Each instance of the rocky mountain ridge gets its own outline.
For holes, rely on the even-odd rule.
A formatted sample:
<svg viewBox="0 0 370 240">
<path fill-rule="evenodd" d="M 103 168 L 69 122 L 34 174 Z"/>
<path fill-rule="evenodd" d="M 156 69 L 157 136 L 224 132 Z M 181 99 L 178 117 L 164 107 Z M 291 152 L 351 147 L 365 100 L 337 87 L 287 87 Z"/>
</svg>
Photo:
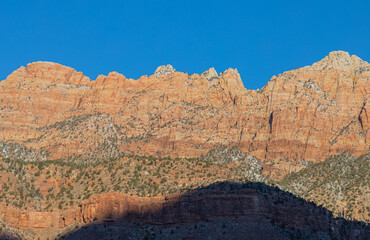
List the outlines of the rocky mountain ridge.
<svg viewBox="0 0 370 240">
<path fill-rule="evenodd" d="M 16 70 L 0 83 L 0 150 L 4 156 L 29 161 L 52 159 L 69 159 L 88 161 L 118 157 L 123 154 L 181 157 L 197 157 L 221 145 L 236 146 L 243 151 L 263 160 L 266 174 L 278 179 L 290 172 L 303 168 L 301 161 L 321 162 L 329 156 L 347 152 L 358 156 L 369 151 L 370 126 L 368 113 L 370 84 L 370 64 L 345 52 L 336 51 L 311 66 L 295 69 L 273 77 L 261 90 L 248 90 L 244 88 L 241 78 L 236 69 L 229 69 L 219 75 L 213 67 L 200 75 L 177 72 L 171 65 L 159 67 L 154 75 L 142 77 L 136 80 L 130 79 L 114 71 L 106 76 L 100 75 L 93 81 L 74 69 L 50 62 L 36 62 Z"/>
</svg>

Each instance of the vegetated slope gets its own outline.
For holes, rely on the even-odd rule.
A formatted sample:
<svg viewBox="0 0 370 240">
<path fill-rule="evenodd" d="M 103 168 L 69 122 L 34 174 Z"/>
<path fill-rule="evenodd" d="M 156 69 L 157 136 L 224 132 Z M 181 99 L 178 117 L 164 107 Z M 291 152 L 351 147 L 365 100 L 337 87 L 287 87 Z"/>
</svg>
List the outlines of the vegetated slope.
<svg viewBox="0 0 370 240">
<path fill-rule="evenodd" d="M 266 176 L 262 175 L 262 161 L 234 147 L 221 146 L 198 158 L 160 158 L 137 156 L 124 156 L 118 159 L 112 159 L 104 161 L 96 161 L 92 164 L 71 161 L 49 161 L 27 162 L 18 160 L 0 159 L 0 219 L 5 222 L 18 234 L 26 239 L 33 239 L 38 236 L 53 238 L 59 233 L 72 231 L 75 226 L 80 226 L 92 221 L 94 217 L 81 216 L 80 206 L 93 207 L 95 210 L 109 205 L 113 215 L 119 213 L 118 208 L 113 206 L 128 206 L 138 201 L 137 197 L 149 198 L 156 201 L 172 194 L 181 195 L 220 182 L 231 181 L 235 183 L 256 182 L 265 182 L 266 186 L 276 184 Z M 349 176 L 356 170 L 360 175 L 357 180 L 368 179 L 368 165 L 364 164 L 360 165 L 352 162 L 360 159 L 368 161 L 368 155 L 358 158 L 344 155 L 333 159 L 342 158 L 336 163 L 331 165 L 332 159 L 309 167 L 302 171 L 310 173 L 319 166 L 329 164 L 338 174 L 324 170 L 320 171 L 320 180 L 333 178 L 342 179 L 346 186 L 350 186 L 349 181 L 359 182 Z M 317 173 L 305 175 L 301 178 L 294 178 L 302 172 L 287 177 L 280 185 L 286 189 L 316 204 L 321 204 L 327 193 L 316 192 L 317 188 L 308 192 L 305 184 L 309 184 Z M 361 191 L 355 192 L 358 201 L 352 210 L 365 209 L 368 214 L 366 199 L 369 191 L 368 180 L 361 180 L 365 182 Z M 130 203 L 115 204 L 103 202 L 107 193 L 107 198 L 121 199 L 120 194 L 124 194 L 123 200 L 129 197 L 134 197 Z M 338 203 L 334 197 L 328 197 L 328 204 L 324 206 L 339 216 Z M 357 214 L 350 218 L 369 222 L 367 218 Z M 272 225 L 271 229 L 284 232 L 284 227 Z M 348 166 L 355 165 L 354 169 L 343 171 L 346 161 Z M 237 224 L 238 220 L 230 220 L 235 226 L 246 227 L 243 223 Z M 281 204 L 280 209 L 286 208 L 284 201 L 273 201 L 277 204 Z M 294 230 L 286 234 L 299 234 Z M 261 222 L 268 221 L 263 218 Z M 348 213 L 344 218 L 349 218 Z M 174 229 L 168 228 L 169 232 Z"/>
<path fill-rule="evenodd" d="M 234 148 L 228 149 L 222 146 L 222 151 L 235 153 L 235 156 L 229 155 L 234 161 L 218 158 L 216 162 L 208 153 L 202 158 L 162 158 L 131 156 L 124 156 L 118 159 L 112 159 L 104 161 L 96 161 L 92 164 L 77 162 L 72 159 L 68 161 L 47 161 L 29 162 L 0 158 L 0 219 L 6 221 L 15 229 L 20 229 L 20 234 L 29 239 L 39 236 L 53 236 L 70 225 L 72 220 L 60 220 L 67 217 L 58 213 L 78 206 L 84 201 L 91 197 L 106 193 L 123 193 L 129 196 L 154 197 L 165 196 L 175 193 L 183 193 L 220 181 L 261 181 L 270 182 L 267 178 L 262 175 L 262 165 L 261 161 Z M 39 216 L 37 221 L 33 221 L 35 216 Z"/>
<path fill-rule="evenodd" d="M 361 220 L 370 223 L 370 154 L 363 155 L 359 157 L 352 156 L 349 154 L 344 154 L 332 157 L 323 162 L 315 164 L 288 176 L 279 184 L 282 188 L 293 193 L 298 196 L 331 210 L 336 216 L 340 216 L 349 219 Z"/>
<path fill-rule="evenodd" d="M 29 163 L 18 160 L 13 160 L 0 158 L 1 185 L 2 193 L 0 197 L 0 201 L 4 201 L 17 207 L 24 207 L 32 200 L 38 202 L 51 199 L 64 200 L 65 204 L 60 206 L 70 205 L 68 199 L 85 199 L 92 195 L 111 191 L 124 192 L 131 195 L 147 197 L 161 195 L 166 195 L 177 192 L 181 192 L 218 181 L 230 180 L 237 181 L 258 181 L 269 182 L 268 178 L 262 176 L 262 165 L 261 161 L 235 148 L 220 147 L 223 152 L 231 152 L 232 161 L 219 155 L 216 162 L 211 156 L 216 150 L 212 151 L 201 158 L 159 158 L 140 156 L 125 156 L 118 159 L 112 159 L 91 164 L 77 163 L 73 161 L 42 161 Z"/>
<path fill-rule="evenodd" d="M 50 62 L 36 62 L 16 70 L 0 83 L 0 150 L 5 157 L 16 158 L 26 161 L 51 160 L 66 160 L 71 159 L 89 162 L 133 154 L 160 157 L 198 157 L 221 145 L 234 146 L 262 160 L 266 174 L 275 179 L 282 179 L 286 174 L 303 169 L 302 160 L 314 162 L 322 161 L 329 157 L 346 151 L 358 156 L 368 152 L 370 139 L 369 122 L 370 65 L 356 56 L 337 50 L 313 65 L 285 72 L 274 77 L 260 90 L 248 90 L 244 88 L 240 75 L 236 69 L 229 69 L 219 74 L 212 68 L 201 74 L 190 74 L 179 72 L 170 66 L 160 66 L 152 76 L 144 76 L 136 80 L 129 79 L 114 71 L 106 76 L 101 75 L 93 81 L 71 68 Z"/>
<path fill-rule="evenodd" d="M 236 147 L 230 147 L 222 146 L 215 149 L 211 150 L 206 154 L 201 156 L 199 159 L 202 161 L 213 163 L 219 166 L 227 166 L 231 164 L 237 164 L 238 171 L 245 180 L 257 182 L 262 182 L 266 183 L 270 182 L 269 178 L 262 175 L 263 166 L 261 160 L 254 157 L 248 153 L 245 153 Z"/>
</svg>

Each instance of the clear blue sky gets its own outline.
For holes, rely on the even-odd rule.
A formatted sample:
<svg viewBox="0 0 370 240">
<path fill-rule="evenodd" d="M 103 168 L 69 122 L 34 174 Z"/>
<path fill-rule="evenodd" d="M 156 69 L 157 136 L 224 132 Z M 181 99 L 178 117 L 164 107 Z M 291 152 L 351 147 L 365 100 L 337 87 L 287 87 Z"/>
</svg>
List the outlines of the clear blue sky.
<svg viewBox="0 0 370 240">
<path fill-rule="evenodd" d="M 223 1 L 213 0 L 163 0 L 81 1 L 30 1 L 2 0 L 0 8 L 0 79 L 5 79 L 7 75 L 19 67 L 35 61 L 54 61 L 72 67 L 93 79 L 98 75 L 116 71 L 135 79 L 146 74 L 152 74 L 158 65 L 171 64 L 179 71 L 191 73 L 200 73 L 213 66 L 220 73 L 229 67 L 238 68 L 247 89 L 261 88 L 272 76 L 297 67 L 308 65 L 322 58 L 332 50 L 344 50 L 357 55 L 366 61 L 370 61 L 370 1 L 306 0 L 289 1 L 279 0 L 269 1 L 227 0 Z"/>
</svg>

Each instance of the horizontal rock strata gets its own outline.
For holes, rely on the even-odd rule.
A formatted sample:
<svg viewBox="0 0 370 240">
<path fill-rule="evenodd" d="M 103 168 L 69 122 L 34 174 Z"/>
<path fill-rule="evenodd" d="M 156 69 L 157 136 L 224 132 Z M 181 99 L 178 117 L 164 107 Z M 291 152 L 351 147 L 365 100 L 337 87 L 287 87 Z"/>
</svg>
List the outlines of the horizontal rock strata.
<svg viewBox="0 0 370 240">
<path fill-rule="evenodd" d="M 175 71 L 170 64 L 159 68 L 154 75 L 142 77 L 136 80 L 130 79 L 114 71 L 106 76 L 101 75 L 94 81 L 71 68 L 54 63 L 38 62 L 30 64 L 15 71 L 0 83 L 0 150 L 4 156 L 19 158 L 30 161 L 49 159 L 67 159 L 71 158 L 88 160 L 114 158 L 123 153 L 143 155 L 182 157 L 196 157 L 220 145 L 234 145 L 264 161 L 266 170 L 273 174 L 278 173 L 283 175 L 301 168 L 300 160 L 320 162 L 329 156 L 344 152 L 360 155 L 369 151 L 369 120 L 370 64 L 345 52 L 331 52 L 327 57 L 311 66 L 295 69 L 273 77 L 261 90 L 246 90 L 236 69 L 229 69 L 219 74 L 212 68 L 202 74 L 189 74 Z M 298 164 L 276 163 L 282 159 L 288 159 Z"/>
</svg>

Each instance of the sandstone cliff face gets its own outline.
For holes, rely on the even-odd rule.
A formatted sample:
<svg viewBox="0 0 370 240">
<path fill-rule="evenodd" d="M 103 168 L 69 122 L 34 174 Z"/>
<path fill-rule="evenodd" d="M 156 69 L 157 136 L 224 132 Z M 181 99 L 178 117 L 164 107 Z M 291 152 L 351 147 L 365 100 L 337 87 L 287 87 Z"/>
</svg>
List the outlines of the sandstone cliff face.
<svg viewBox="0 0 370 240">
<path fill-rule="evenodd" d="M 362 108 L 366 108 L 369 102 L 370 65 L 354 56 L 350 57 L 348 53 L 342 52 L 333 52 L 322 60 L 310 66 L 287 72 L 271 80 L 265 87 L 264 92 L 268 98 L 267 111 L 270 115 L 270 140 L 266 147 L 275 149 L 277 144 L 282 143 L 278 149 L 283 152 L 291 152 L 285 157 L 300 159 L 320 159 L 324 156 L 336 154 L 345 151 L 354 153 L 369 151 L 369 125 L 363 125 L 360 119 L 369 117 L 360 117 Z M 276 150 L 266 154 L 272 158 L 276 158 Z M 283 144 L 288 141 L 292 144 Z M 287 135 L 292 136 L 288 140 Z M 291 151 L 293 146 L 296 150 Z"/>
<path fill-rule="evenodd" d="M 251 219 L 262 217 L 268 219 L 278 226 L 282 226 L 286 229 L 299 230 L 303 232 L 316 233 L 335 237 L 344 236 L 348 238 L 366 239 L 366 228 L 364 224 L 352 223 L 338 219 L 334 219 L 328 210 L 313 205 L 275 188 L 267 187 L 262 184 L 256 184 L 247 188 L 237 185 L 223 183 L 183 195 L 172 195 L 165 197 L 144 198 L 132 197 L 122 194 L 106 194 L 96 195 L 83 202 L 80 206 L 57 212 L 23 212 L 2 205 L 0 213 L 1 218 L 14 228 L 24 230 L 31 228 L 37 231 L 42 231 L 43 229 L 57 227 L 61 229 L 71 225 L 90 223 L 97 220 L 104 222 L 121 222 L 142 223 L 158 225 L 164 225 L 196 222 L 221 218 L 246 216 Z M 346 229 L 345 234 L 342 229 Z"/>
<path fill-rule="evenodd" d="M 341 51 L 331 53 L 322 60 L 312 65 L 286 72 L 272 78 L 263 89 L 257 91 L 245 89 L 237 69 L 229 69 L 220 74 L 211 69 L 202 74 L 189 74 L 178 72 L 170 66 L 159 67 L 153 76 L 144 76 L 136 80 L 128 79 L 115 71 L 106 76 L 100 75 L 94 82 L 71 68 L 54 63 L 38 62 L 30 64 L 15 71 L 0 83 L 0 147 L 5 156 L 15 157 L 27 160 L 75 158 L 89 160 L 117 157 L 121 153 L 131 153 L 141 155 L 193 157 L 198 156 L 220 145 L 234 145 L 264 161 L 266 173 L 278 178 L 284 174 L 302 169 L 301 159 L 315 162 L 324 160 L 328 156 L 347 151 L 357 156 L 369 151 L 370 126 L 368 112 L 370 84 L 370 65 L 357 57 Z M 290 159 L 285 163 L 280 159 Z"/>
</svg>

